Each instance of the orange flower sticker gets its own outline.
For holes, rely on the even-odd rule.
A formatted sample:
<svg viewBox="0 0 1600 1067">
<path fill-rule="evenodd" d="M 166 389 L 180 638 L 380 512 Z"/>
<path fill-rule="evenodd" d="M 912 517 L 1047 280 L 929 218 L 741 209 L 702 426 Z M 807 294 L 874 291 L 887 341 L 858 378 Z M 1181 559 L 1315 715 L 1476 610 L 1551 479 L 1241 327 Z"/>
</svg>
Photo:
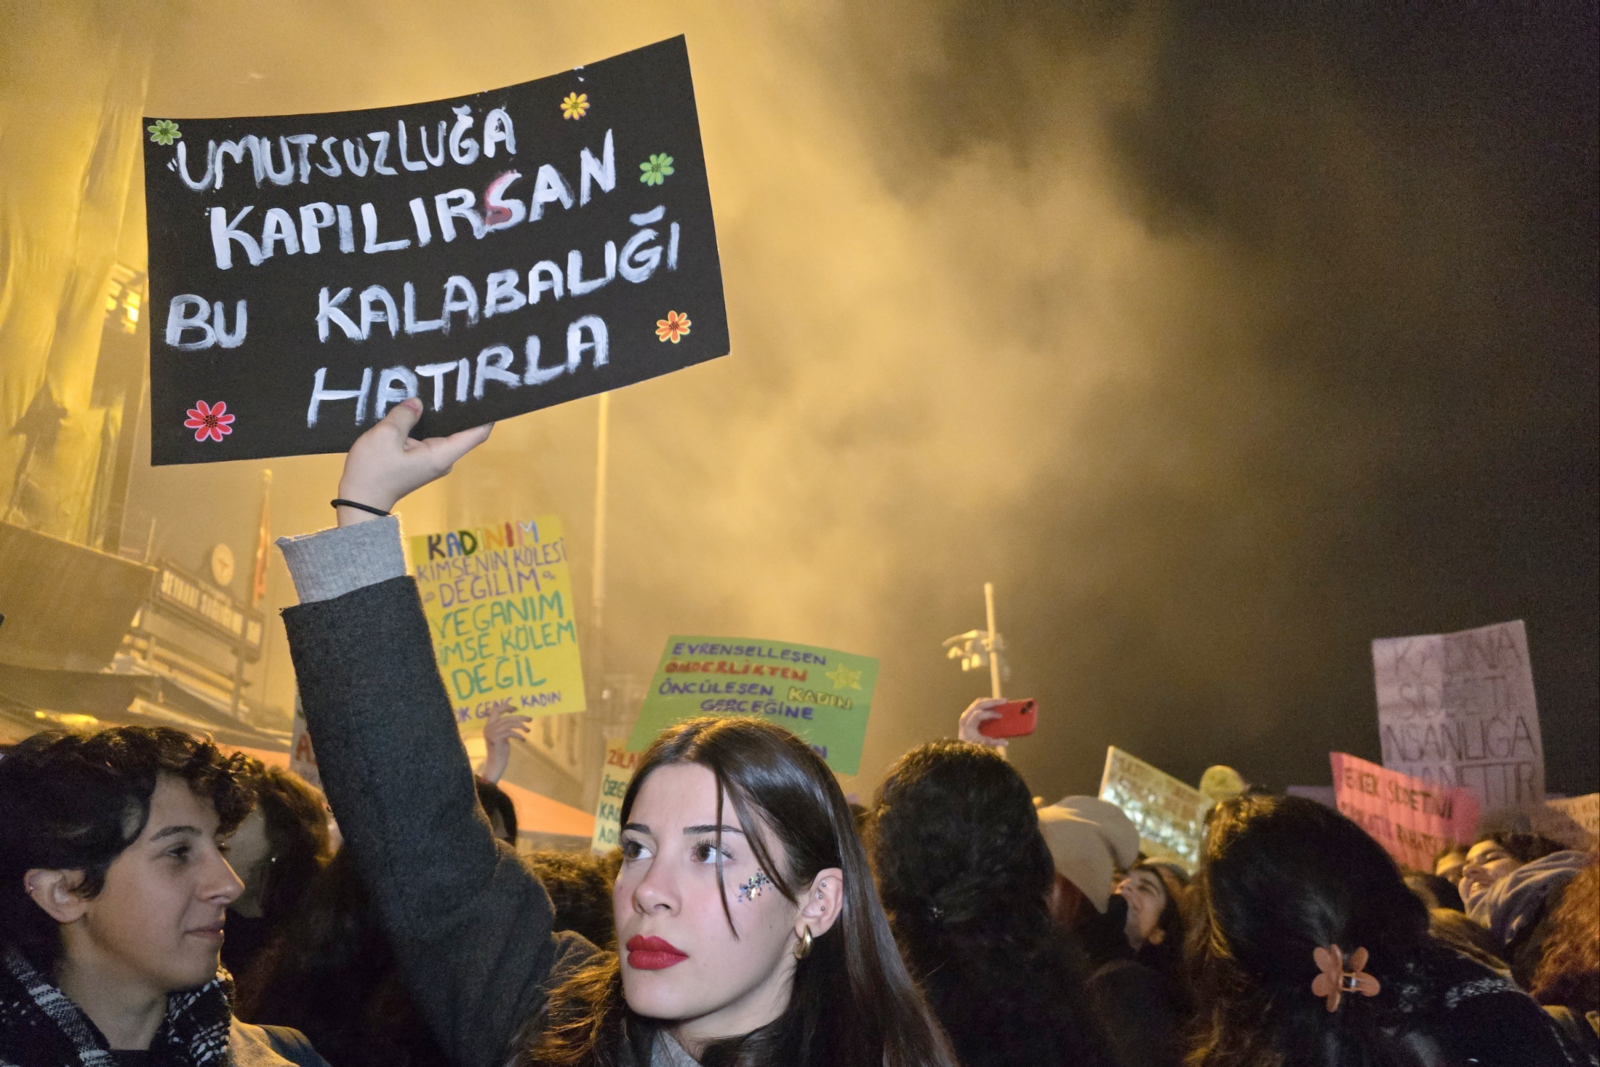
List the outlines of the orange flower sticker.
<svg viewBox="0 0 1600 1067">
<path fill-rule="evenodd" d="M 656 322 L 656 335 L 660 341 L 677 344 L 681 338 L 690 332 L 691 321 L 688 317 L 670 309 L 666 318 Z"/>
</svg>

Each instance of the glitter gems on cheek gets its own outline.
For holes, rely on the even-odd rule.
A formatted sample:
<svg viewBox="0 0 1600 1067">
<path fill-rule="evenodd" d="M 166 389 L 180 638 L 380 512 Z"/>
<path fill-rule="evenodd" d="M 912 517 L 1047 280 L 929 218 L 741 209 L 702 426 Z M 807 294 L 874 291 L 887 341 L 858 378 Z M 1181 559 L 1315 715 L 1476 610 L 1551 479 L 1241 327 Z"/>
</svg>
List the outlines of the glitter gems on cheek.
<svg viewBox="0 0 1600 1067">
<path fill-rule="evenodd" d="M 741 902 L 749 902 L 760 896 L 764 889 L 773 885 L 765 872 L 758 870 L 752 877 L 738 887 L 738 895 L 737 899 Z"/>
</svg>

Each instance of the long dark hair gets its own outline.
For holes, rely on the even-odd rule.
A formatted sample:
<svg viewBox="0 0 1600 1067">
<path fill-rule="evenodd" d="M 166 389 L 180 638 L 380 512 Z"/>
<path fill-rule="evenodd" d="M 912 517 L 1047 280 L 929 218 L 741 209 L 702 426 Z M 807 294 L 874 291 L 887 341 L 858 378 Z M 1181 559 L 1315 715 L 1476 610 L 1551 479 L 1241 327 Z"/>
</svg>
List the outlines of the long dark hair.
<svg viewBox="0 0 1600 1067">
<path fill-rule="evenodd" d="M 1187 955 L 1199 1011 L 1189 1059 L 1190 1067 L 1398 1067 L 1421 1063 L 1416 1042 L 1423 1037 L 1451 1048 L 1457 1037 L 1449 1015 L 1467 995 L 1481 998 L 1461 1010 L 1522 1012 L 1530 1027 L 1546 1027 L 1536 1005 L 1491 972 L 1431 939 L 1427 906 L 1406 887 L 1393 860 L 1361 827 L 1331 808 L 1304 798 L 1249 794 L 1221 802 L 1210 817 L 1194 884 Z M 1319 971 L 1313 952 L 1337 944 L 1347 958 L 1360 947 L 1370 951 L 1365 969 L 1381 986 L 1377 996 L 1346 995 L 1335 1013 L 1310 988 Z M 1546 1062 L 1530 1047 L 1530 1062 Z"/>
<path fill-rule="evenodd" d="M 1166 900 L 1157 921 L 1157 927 L 1163 935 L 1159 943 L 1146 942 L 1134 953 L 1139 962 L 1156 970 L 1165 976 L 1176 979 L 1181 972 L 1183 947 L 1185 939 L 1184 907 L 1190 879 L 1187 872 L 1173 864 L 1159 861 L 1140 860 L 1129 871 L 1147 871 L 1154 875 L 1162 885 Z M 1174 989 L 1182 989 L 1179 983 Z"/>
<path fill-rule="evenodd" d="M 819 1067 L 956 1067 L 944 1038 L 898 954 L 845 798 L 827 766 L 805 743 L 788 731 L 759 720 L 703 717 L 667 729 L 643 755 L 621 804 L 621 822 L 626 824 L 641 784 L 662 765 L 693 764 L 708 768 L 717 780 L 717 824 L 722 824 L 724 800 L 731 804 L 761 869 L 791 902 L 820 870 L 836 867 L 844 873 L 844 899 L 840 917 L 797 968 L 789 1004 L 782 1016 L 751 1033 L 711 1044 L 699 1057 L 704 1067 L 751 1067 L 768 1064 Z M 606 1066 L 628 1062 L 618 1056 L 627 1047 L 636 1063 L 647 1063 L 661 1023 L 632 1012 L 623 998 L 618 956 L 605 952 L 552 993 L 548 1013 L 525 1028 L 520 1064 Z M 783 842 L 788 869 L 779 869 L 766 842 L 767 831 Z"/>
<path fill-rule="evenodd" d="M 436 1042 L 409 992 L 352 853 L 342 849 L 316 876 L 299 910 L 238 979 L 235 1014 L 248 1022 L 291 1027 L 304 1033 L 320 1053 L 341 1067 L 446 1067 L 449 1061 Z"/>
<path fill-rule="evenodd" d="M 1051 919 L 1046 899 L 1056 873 L 1025 780 L 1004 760 L 987 748 L 963 742 L 937 741 L 910 751 L 893 767 L 879 791 L 868 838 L 890 921 L 913 971 L 922 981 L 964 1067 L 1087 1065 L 1105 1061 L 1103 1038 L 1089 1012 L 1084 986 L 1085 963 L 1068 934 Z"/>
<path fill-rule="evenodd" d="M 322 794 L 296 774 L 279 767 L 265 766 L 253 760 L 254 792 L 264 818 L 271 859 L 261 897 L 262 918 L 274 929 L 293 917 L 313 879 L 332 857 L 328 809 Z"/>
</svg>

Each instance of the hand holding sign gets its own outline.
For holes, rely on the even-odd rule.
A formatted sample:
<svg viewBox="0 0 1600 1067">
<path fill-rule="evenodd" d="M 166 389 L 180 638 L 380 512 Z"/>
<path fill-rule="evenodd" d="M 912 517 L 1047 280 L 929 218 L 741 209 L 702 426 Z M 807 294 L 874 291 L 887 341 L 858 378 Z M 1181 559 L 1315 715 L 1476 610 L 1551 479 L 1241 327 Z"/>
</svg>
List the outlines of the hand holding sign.
<svg viewBox="0 0 1600 1067">
<path fill-rule="evenodd" d="M 412 398 L 395 406 L 379 423 L 361 435 L 348 452 L 339 485 L 339 498 L 355 501 L 387 512 L 409 493 L 449 473 L 462 456 L 488 439 L 493 425 L 464 430 L 444 438 L 412 439 L 409 435 L 421 414 L 421 403 Z M 375 518 L 374 514 L 342 505 L 338 510 L 339 526 L 345 526 Z"/>
<path fill-rule="evenodd" d="M 525 740 L 532 720 L 526 716 L 513 714 L 508 706 L 504 706 L 491 713 L 484 727 L 483 735 L 486 743 L 486 758 L 478 769 L 477 776 L 482 780 L 493 783 L 498 782 L 505 772 L 509 763 L 511 739 Z"/>
</svg>

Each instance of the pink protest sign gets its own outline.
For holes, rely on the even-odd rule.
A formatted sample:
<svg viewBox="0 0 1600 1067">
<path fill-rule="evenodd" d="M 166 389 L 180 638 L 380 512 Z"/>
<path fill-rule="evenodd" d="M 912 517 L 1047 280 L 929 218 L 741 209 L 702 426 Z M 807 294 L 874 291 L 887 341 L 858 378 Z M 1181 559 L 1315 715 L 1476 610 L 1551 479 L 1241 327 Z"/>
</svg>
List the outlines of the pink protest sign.
<svg viewBox="0 0 1600 1067">
<path fill-rule="evenodd" d="M 1479 805 L 1471 789 L 1445 786 L 1393 771 L 1345 753 L 1335 752 L 1330 753 L 1337 809 L 1360 825 L 1404 866 L 1431 872 L 1435 856 L 1451 844 L 1470 841 L 1479 818 Z"/>
</svg>

